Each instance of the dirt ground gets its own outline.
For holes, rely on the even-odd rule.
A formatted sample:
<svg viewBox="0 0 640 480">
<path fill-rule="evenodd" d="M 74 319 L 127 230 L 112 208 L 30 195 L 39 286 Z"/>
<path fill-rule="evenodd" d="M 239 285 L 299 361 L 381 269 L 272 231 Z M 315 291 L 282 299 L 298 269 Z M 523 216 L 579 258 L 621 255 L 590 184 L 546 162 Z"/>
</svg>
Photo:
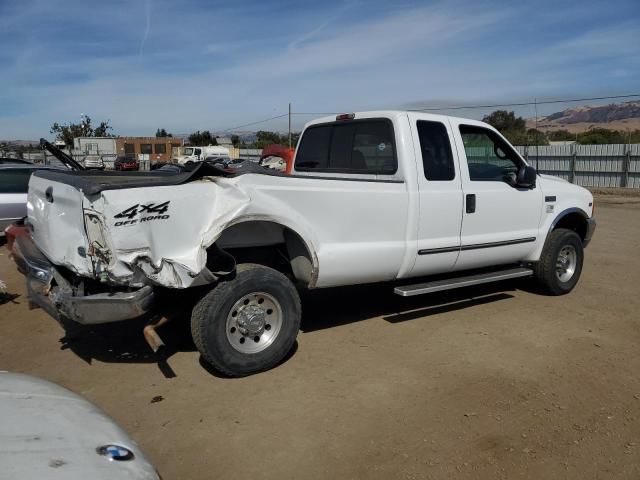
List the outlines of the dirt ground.
<svg viewBox="0 0 640 480">
<path fill-rule="evenodd" d="M 571 295 L 551 298 L 534 292 L 526 282 L 510 282 L 409 299 L 394 296 L 389 285 L 314 292 L 303 298 L 303 327 L 296 350 L 279 368 L 243 379 L 221 379 L 202 365 L 183 324 L 166 325 L 165 335 L 174 351 L 165 365 L 159 366 L 143 341 L 139 325 L 109 327 L 86 333 L 77 341 L 65 342 L 63 330 L 40 310 L 28 310 L 23 281 L 7 257 L 6 247 L 0 248 L 0 275 L 16 298 L 0 307 L 0 369 L 32 374 L 57 382 L 89 398 L 114 418 L 137 440 L 165 479 L 324 479 L 328 478 L 407 479 L 485 478 L 578 479 L 640 478 L 640 204 L 600 205 L 596 213 L 599 228 L 587 251 L 582 280 Z"/>
</svg>

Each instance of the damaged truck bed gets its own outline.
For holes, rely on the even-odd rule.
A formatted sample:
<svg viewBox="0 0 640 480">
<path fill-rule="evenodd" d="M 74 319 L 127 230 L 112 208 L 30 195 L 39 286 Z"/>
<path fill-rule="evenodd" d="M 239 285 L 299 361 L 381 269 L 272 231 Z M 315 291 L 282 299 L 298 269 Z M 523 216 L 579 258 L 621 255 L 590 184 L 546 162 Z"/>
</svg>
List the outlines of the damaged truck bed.
<svg viewBox="0 0 640 480">
<path fill-rule="evenodd" d="M 249 171 L 265 175 L 279 175 L 247 162 L 237 173 L 229 174 L 214 166 L 204 163 L 191 172 L 173 174 L 155 173 L 130 173 L 56 172 L 34 175 L 30 187 L 29 216 L 39 227 L 32 235 L 44 255 L 53 263 L 81 277 L 89 277 L 111 285 L 139 287 L 149 284 L 173 288 L 185 288 L 211 283 L 217 279 L 216 273 L 207 267 L 207 249 L 212 246 L 222 231 L 240 216 L 249 214 L 250 195 L 237 185 L 238 178 Z"/>
</svg>

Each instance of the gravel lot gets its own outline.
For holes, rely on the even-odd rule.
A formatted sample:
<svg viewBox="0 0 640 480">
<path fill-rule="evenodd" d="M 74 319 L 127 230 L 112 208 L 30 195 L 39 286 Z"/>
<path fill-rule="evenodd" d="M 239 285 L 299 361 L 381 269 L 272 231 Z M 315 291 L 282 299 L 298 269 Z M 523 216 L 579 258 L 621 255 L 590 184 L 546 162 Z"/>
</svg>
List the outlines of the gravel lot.
<svg viewBox="0 0 640 480">
<path fill-rule="evenodd" d="M 166 479 L 292 479 L 555 478 L 578 479 L 640 478 L 640 204 L 598 205 L 598 230 L 587 252 L 582 280 L 571 295 L 551 298 L 534 292 L 526 282 L 510 282 L 409 299 L 394 296 L 389 285 L 314 292 L 303 299 L 303 325 L 296 351 L 277 369 L 244 379 L 222 379 L 202 366 L 184 324 L 169 324 L 161 332 L 175 351 L 161 367 L 150 354 L 137 324 L 97 329 L 72 342 L 63 341 L 63 330 L 40 310 L 28 310 L 23 281 L 7 257 L 6 247 L 0 247 L 0 275 L 16 298 L 0 307 L 0 369 L 36 375 L 59 383 L 89 398 L 118 421 L 139 443 Z"/>
</svg>

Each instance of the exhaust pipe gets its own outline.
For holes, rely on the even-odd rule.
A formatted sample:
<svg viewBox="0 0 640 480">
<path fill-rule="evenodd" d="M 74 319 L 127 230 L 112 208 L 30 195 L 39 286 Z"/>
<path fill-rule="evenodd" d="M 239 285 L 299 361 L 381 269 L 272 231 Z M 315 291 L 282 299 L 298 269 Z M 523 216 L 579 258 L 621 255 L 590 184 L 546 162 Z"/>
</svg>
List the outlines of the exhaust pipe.
<svg viewBox="0 0 640 480">
<path fill-rule="evenodd" d="M 165 324 L 169 321 L 169 317 L 163 316 L 156 321 L 145 326 L 143 330 L 143 334 L 146 341 L 154 353 L 157 353 L 161 348 L 165 346 L 163 341 L 155 329 Z"/>
</svg>

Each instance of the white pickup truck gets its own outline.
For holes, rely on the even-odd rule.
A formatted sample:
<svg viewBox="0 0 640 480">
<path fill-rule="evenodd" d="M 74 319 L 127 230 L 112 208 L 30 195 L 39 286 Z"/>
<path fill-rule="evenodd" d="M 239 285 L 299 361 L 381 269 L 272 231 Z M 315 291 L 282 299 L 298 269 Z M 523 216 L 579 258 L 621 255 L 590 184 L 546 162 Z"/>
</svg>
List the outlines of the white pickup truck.
<svg viewBox="0 0 640 480">
<path fill-rule="evenodd" d="M 594 232 L 593 197 L 587 190 L 557 178 L 538 174 L 494 128 L 478 121 L 406 111 L 372 111 L 317 119 L 305 127 L 296 152 L 292 174 L 287 175 L 244 162 L 232 174 L 204 163 L 187 173 L 36 172 L 30 181 L 28 213 L 33 236 L 19 238 L 14 248 L 19 268 L 26 274 L 31 301 L 61 320 L 90 324 L 124 320 L 151 313 L 163 315 L 161 300 L 178 294 L 172 305 L 191 310 L 192 338 L 205 359 L 226 375 L 239 376 L 271 368 L 293 348 L 302 314 L 297 290 L 391 281 L 396 294 L 407 296 L 532 275 L 554 296 L 569 293 L 580 278 L 584 249 Z M 186 290 L 198 295 L 194 306 L 178 295 Z"/>
</svg>

